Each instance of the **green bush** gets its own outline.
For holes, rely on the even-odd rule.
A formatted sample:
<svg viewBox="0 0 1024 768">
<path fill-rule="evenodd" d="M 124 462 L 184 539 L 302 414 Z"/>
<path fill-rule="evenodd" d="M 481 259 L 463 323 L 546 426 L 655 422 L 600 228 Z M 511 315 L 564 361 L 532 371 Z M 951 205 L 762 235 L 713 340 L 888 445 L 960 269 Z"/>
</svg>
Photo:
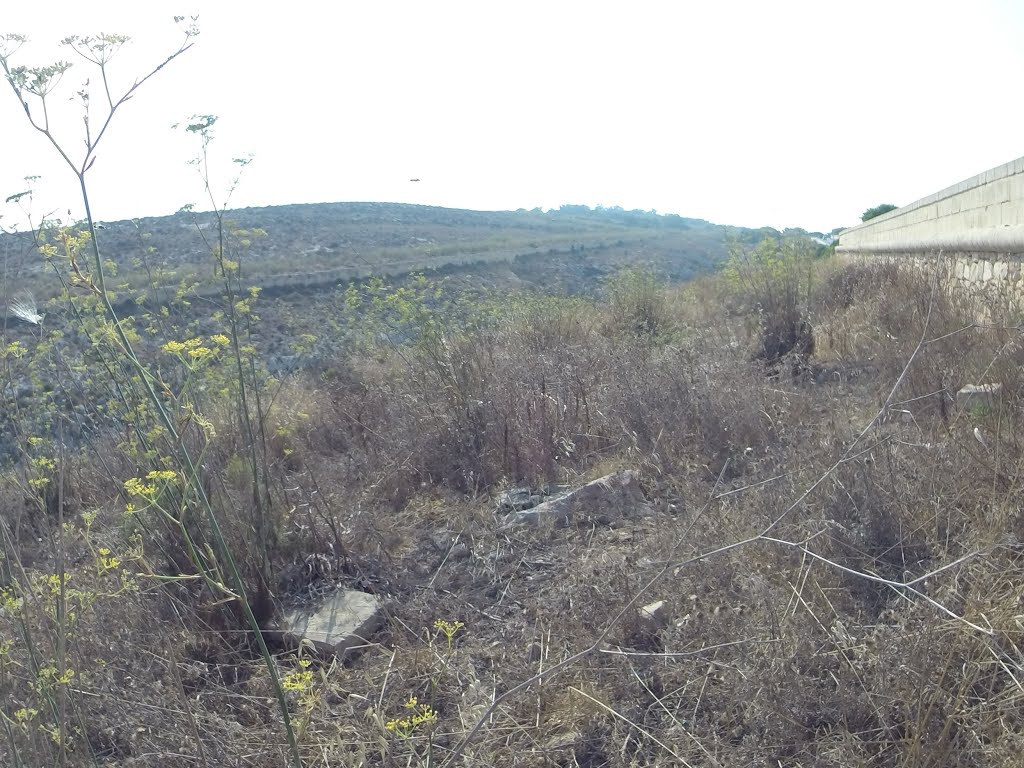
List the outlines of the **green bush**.
<svg viewBox="0 0 1024 768">
<path fill-rule="evenodd" d="M 671 325 L 671 318 L 663 284 L 651 270 L 640 267 L 623 269 L 607 281 L 604 292 L 610 314 L 610 327 L 613 333 L 633 337 L 655 337 L 667 333 Z"/>
<path fill-rule="evenodd" d="M 862 222 L 865 222 L 889 212 L 897 209 L 897 206 L 890 204 L 882 204 L 868 209 L 862 214 L 861 218 Z"/>
<path fill-rule="evenodd" d="M 783 238 L 767 237 L 751 249 L 736 240 L 730 244 L 730 256 L 725 269 L 725 279 L 740 310 L 752 320 L 756 328 L 757 344 L 754 357 L 773 365 L 789 355 L 799 360 L 806 360 L 813 352 L 814 340 L 807 308 L 813 280 L 815 247 L 807 237 L 793 237 Z"/>
</svg>

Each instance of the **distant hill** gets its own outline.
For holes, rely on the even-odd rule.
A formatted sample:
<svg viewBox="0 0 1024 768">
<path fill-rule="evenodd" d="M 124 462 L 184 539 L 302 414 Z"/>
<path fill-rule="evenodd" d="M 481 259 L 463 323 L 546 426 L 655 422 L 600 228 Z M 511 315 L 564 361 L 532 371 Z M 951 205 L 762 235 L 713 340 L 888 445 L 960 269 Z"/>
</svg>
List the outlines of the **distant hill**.
<svg viewBox="0 0 1024 768">
<path fill-rule="evenodd" d="M 540 281 L 555 271 L 568 288 L 578 289 L 588 280 L 627 265 L 645 263 L 671 280 L 685 280 L 711 269 L 725 256 L 725 236 L 728 228 L 697 219 L 640 211 L 567 205 L 558 210 L 487 212 L 401 204 L 356 202 L 293 205 L 232 210 L 226 215 L 229 257 L 241 263 L 245 282 L 270 291 L 304 291 L 374 275 L 398 275 L 421 270 L 455 269 L 492 264 L 518 264 Z M 182 284 L 196 285 L 197 293 L 217 291 L 211 248 L 216 241 L 216 217 L 210 212 L 179 212 L 171 216 L 102 223 L 97 233 L 104 257 L 117 267 L 112 282 L 122 300 L 137 291 Z M 27 287 L 42 299 L 60 292 L 52 267 L 45 264 L 28 234 L 0 235 L 0 255 L 4 260 L 8 295 Z M 748 237 L 759 235 L 760 230 L 739 230 Z M 62 270 L 66 267 L 58 256 L 54 263 Z"/>
</svg>

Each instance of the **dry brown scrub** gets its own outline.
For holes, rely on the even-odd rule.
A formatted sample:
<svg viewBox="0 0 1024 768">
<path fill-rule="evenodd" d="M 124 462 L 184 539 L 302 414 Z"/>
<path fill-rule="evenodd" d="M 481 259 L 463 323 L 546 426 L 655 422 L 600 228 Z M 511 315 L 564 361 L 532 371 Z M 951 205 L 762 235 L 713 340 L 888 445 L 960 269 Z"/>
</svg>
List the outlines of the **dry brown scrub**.
<svg viewBox="0 0 1024 768">
<path fill-rule="evenodd" d="M 428 346 L 383 345 L 290 379 L 277 394 L 268 422 L 273 504 L 282 524 L 274 562 L 279 599 L 307 596 L 337 584 L 373 591 L 389 603 L 388 627 L 360 656 L 344 664 L 318 659 L 289 695 L 306 765 L 442 765 L 459 749 L 455 764 L 518 766 L 764 765 L 867 766 L 1015 765 L 1022 746 L 1021 568 L 1020 333 L 1017 320 L 993 297 L 986 327 L 975 326 L 977 299 L 935 291 L 920 274 L 893 266 L 851 266 L 823 275 L 802 311 L 815 328 L 815 354 L 798 368 L 760 363 L 758 326 L 705 297 L 733 289 L 707 282 L 664 292 L 654 336 L 603 304 L 524 298 L 497 325 L 439 336 Z M 68 531 L 60 548 L 58 519 L 28 512 L 13 483 L 4 486 L 5 580 L 39 602 L 23 615 L 9 606 L 0 616 L 6 737 L 0 744 L 5 764 L 53 764 L 56 749 L 44 730 L 49 706 L 37 669 L 58 651 L 44 588 L 27 588 L 66 562 L 73 587 L 89 597 L 63 650 L 75 681 L 48 689 L 74 727 L 69 765 L 282 765 L 286 746 L 268 681 L 245 634 L 189 581 L 160 580 L 174 574 L 156 552 L 131 561 L 121 500 L 87 453 L 67 458 Z M 494 513 L 496 494 L 511 484 L 578 483 L 620 466 L 640 470 L 654 515 L 609 526 L 503 528 Z M 210 492 L 231 525 L 242 527 L 248 500 L 232 487 L 234 451 L 227 419 L 206 461 Z M 438 716 L 403 739 L 387 727 L 412 696 Z M 953 400 L 959 386 L 1000 382 L 998 401 L 964 412 Z M 637 606 L 664 599 L 668 621 L 663 627 L 639 620 Z M 130 567 L 97 569 L 98 546 L 120 553 Z M 437 619 L 463 622 L 449 645 Z M 14 615 L 31 617 L 32 652 Z M 124 571 L 139 584 L 114 598 Z M 293 656 L 283 654 L 281 673 L 299 672 Z M 98 515 L 85 533 L 81 512 Z"/>
</svg>

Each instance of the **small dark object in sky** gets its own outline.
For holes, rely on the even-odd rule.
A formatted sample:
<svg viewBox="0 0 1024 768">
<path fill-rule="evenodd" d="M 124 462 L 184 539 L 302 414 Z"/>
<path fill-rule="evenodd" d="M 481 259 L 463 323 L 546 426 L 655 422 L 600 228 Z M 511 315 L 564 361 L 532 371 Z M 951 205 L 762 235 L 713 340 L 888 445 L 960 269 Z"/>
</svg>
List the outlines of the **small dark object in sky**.
<svg viewBox="0 0 1024 768">
<path fill-rule="evenodd" d="M 410 182 L 418 182 L 421 180 L 418 178 L 414 178 L 410 179 Z"/>
</svg>

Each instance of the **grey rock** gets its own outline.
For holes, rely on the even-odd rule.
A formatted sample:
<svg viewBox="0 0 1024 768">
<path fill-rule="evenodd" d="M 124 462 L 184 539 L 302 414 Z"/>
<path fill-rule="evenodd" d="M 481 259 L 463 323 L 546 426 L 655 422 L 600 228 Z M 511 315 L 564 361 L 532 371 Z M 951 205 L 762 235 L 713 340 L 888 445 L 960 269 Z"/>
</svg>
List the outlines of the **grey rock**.
<svg viewBox="0 0 1024 768">
<path fill-rule="evenodd" d="M 539 497 L 532 493 L 530 488 L 521 487 L 519 488 L 513 488 L 503 493 L 499 502 L 499 513 L 505 513 L 529 509 L 535 506 L 540 501 L 536 501 Z"/>
<path fill-rule="evenodd" d="M 569 487 L 549 484 L 533 489 L 526 487 L 511 488 L 502 494 L 497 509 L 497 514 L 505 514 L 532 509 L 551 497 L 567 492 Z"/>
<path fill-rule="evenodd" d="M 344 657 L 355 649 L 368 644 L 374 632 L 380 627 L 384 620 L 382 607 L 375 597 L 367 593 L 351 590 L 339 590 L 316 607 L 295 609 L 285 613 L 272 631 L 288 647 L 297 648 L 303 644 L 310 644 L 320 655 Z"/>
<path fill-rule="evenodd" d="M 966 385 L 957 392 L 956 400 L 959 407 L 965 409 L 977 407 L 991 408 L 998 403 L 1002 390 L 1002 383 L 991 383 L 976 385 Z"/>
<path fill-rule="evenodd" d="M 666 604 L 664 600 L 658 600 L 642 607 L 638 611 L 641 622 L 651 631 L 656 631 L 668 626 L 669 620 Z"/>
<path fill-rule="evenodd" d="M 536 526 L 543 521 L 549 521 L 558 528 L 573 524 L 590 524 L 610 525 L 622 519 L 649 514 L 650 510 L 640 487 L 638 474 L 633 469 L 608 475 L 567 493 L 550 499 L 532 508 L 509 513 L 504 519 L 504 527 L 520 525 Z"/>
</svg>

